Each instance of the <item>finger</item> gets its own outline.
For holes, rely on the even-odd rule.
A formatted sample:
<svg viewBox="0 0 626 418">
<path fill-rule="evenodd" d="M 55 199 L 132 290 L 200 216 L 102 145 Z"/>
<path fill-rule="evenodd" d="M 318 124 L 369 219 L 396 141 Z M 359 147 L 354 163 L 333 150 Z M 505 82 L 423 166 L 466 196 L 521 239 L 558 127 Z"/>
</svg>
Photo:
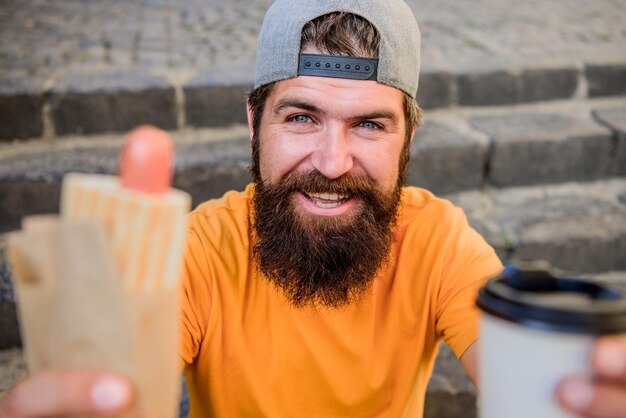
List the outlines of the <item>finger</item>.
<svg viewBox="0 0 626 418">
<path fill-rule="evenodd" d="M 119 412 L 125 409 L 131 404 L 133 396 L 132 385 L 125 379 L 114 375 L 95 372 L 75 371 L 48 371 L 28 378 L 21 382 L 6 394 L 4 398 L 0 399 L 0 418 L 35 418 L 79 414 L 106 414 Z"/>
<path fill-rule="evenodd" d="M 620 381 L 626 384 L 626 338 L 620 337 L 605 337 L 598 340 L 594 347 L 591 357 L 592 367 L 595 373 L 599 376 L 615 380 Z"/>
<path fill-rule="evenodd" d="M 593 382 L 583 377 L 572 377 L 564 380 L 557 389 L 557 398 L 561 404 L 565 408 L 586 418 L 626 418 L 626 387 L 620 386 L 613 383 L 601 382 Z"/>
</svg>

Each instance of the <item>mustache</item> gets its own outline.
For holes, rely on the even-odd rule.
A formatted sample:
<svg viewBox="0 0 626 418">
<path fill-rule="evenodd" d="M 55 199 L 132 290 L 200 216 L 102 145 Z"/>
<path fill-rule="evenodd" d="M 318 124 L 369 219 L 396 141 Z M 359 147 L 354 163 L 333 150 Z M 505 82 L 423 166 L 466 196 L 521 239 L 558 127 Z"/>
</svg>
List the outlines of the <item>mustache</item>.
<svg viewBox="0 0 626 418">
<path fill-rule="evenodd" d="M 368 176 L 361 176 L 347 173 L 335 179 L 331 179 L 325 176 L 316 170 L 306 172 L 289 172 L 284 176 L 275 184 L 270 185 L 261 183 L 261 187 L 266 191 L 271 191 L 289 194 L 294 192 L 315 193 L 329 193 L 359 198 L 367 202 L 374 201 L 382 196 L 383 192 L 374 180 Z"/>
</svg>

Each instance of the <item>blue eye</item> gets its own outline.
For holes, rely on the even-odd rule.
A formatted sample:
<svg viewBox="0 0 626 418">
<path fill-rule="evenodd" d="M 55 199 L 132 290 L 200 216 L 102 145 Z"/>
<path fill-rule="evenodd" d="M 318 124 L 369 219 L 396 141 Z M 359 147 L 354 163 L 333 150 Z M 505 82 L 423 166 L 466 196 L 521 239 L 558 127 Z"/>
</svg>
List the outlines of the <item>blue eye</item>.
<svg viewBox="0 0 626 418">
<path fill-rule="evenodd" d="M 311 121 L 311 119 L 309 116 L 300 114 L 298 115 L 296 115 L 290 118 L 291 121 L 298 123 L 306 123 Z"/>
<path fill-rule="evenodd" d="M 380 125 L 374 122 L 370 121 L 364 121 L 360 123 L 361 126 L 366 128 L 369 129 L 380 129 L 381 127 Z"/>
</svg>

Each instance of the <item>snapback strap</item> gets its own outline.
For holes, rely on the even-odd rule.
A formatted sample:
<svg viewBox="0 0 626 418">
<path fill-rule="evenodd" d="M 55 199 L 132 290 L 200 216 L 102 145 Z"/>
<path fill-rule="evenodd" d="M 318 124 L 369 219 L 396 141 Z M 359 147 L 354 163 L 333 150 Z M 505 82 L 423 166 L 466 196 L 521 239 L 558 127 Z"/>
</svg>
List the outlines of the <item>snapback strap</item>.
<svg viewBox="0 0 626 418">
<path fill-rule="evenodd" d="M 329 55 L 307 54 L 299 54 L 298 76 L 300 75 L 355 79 L 360 80 L 377 80 L 377 75 L 378 59 L 357 57 Z"/>
</svg>

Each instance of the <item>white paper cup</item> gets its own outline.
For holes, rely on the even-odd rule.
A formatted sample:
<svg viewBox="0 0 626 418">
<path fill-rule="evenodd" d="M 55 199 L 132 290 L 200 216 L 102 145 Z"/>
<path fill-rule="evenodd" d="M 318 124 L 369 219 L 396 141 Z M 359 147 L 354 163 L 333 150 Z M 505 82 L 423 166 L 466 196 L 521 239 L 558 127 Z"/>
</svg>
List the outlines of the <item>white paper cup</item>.
<svg viewBox="0 0 626 418">
<path fill-rule="evenodd" d="M 481 323 L 481 336 L 479 348 L 479 409 L 481 418 L 575 418 L 556 404 L 555 389 L 562 378 L 573 373 L 588 374 L 588 355 L 594 340 L 598 335 L 615 334 L 626 334 L 626 295 L 610 287 L 581 280 L 557 278 L 546 270 L 521 270 L 509 265 L 501 275 L 487 283 L 480 291 L 477 304 L 483 312 Z"/>
</svg>

